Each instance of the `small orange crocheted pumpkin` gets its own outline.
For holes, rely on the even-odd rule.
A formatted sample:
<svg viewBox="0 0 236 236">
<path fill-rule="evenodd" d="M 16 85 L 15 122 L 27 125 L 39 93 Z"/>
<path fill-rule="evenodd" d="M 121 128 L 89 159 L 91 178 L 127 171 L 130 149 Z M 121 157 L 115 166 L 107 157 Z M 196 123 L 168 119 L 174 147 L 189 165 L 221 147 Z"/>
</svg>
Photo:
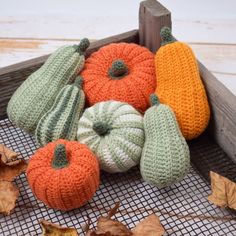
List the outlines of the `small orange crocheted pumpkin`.
<svg viewBox="0 0 236 236">
<path fill-rule="evenodd" d="M 69 210 L 77 208 L 83 205 L 92 198 L 99 185 L 99 165 L 96 157 L 89 148 L 85 145 L 75 141 L 68 141 L 60 139 L 55 142 L 51 142 L 44 147 L 39 149 L 30 160 L 26 173 L 29 184 L 36 197 L 50 207 L 61 210 Z"/>
<path fill-rule="evenodd" d="M 89 57 L 86 61 L 84 69 L 81 74 L 84 78 L 84 89 L 89 107 L 101 101 L 114 100 L 128 103 L 138 110 L 144 112 L 149 106 L 149 95 L 154 92 L 156 87 L 155 69 L 154 62 L 154 56 L 147 48 L 131 43 L 114 43 L 103 47 Z"/>
</svg>

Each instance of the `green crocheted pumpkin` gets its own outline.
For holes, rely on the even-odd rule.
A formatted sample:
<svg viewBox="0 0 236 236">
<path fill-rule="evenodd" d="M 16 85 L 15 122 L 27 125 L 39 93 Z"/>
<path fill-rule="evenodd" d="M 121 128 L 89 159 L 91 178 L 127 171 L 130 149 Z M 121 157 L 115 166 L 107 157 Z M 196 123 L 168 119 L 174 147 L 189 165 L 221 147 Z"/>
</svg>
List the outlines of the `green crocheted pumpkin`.
<svg viewBox="0 0 236 236">
<path fill-rule="evenodd" d="M 56 98 L 54 103 L 50 110 L 41 118 L 38 124 L 35 132 L 36 140 L 39 145 L 43 146 L 50 142 L 58 140 L 58 139 L 75 140 L 78 126 L 78 122 L 85 103 L 85 96 L 83 91 L 81 88 L 83 80 L 82 77 L 78 77 L 75 81 L 75 83 L 71 85 L 66 85 L 60 92 Z"/>
<path fill-rule="evenodd" d="M 159 104 L 159 101 L 156 95 L 152 94 L 151 97 L 151 103 L 153 106 L 146 111 L 144 117 L 145 142 L 140 163 L 140 168 L 141 174 L 144 180 L 149 183 L 158 187 L 165 187 L 170 185 L 184 178 L 184 177 L 188 172 L 190 165 L 190 158 L 189 149 L 187 144 L 180 130 L 174 114 L 170 107 L 163 104 Z"/>
<path fill-rule="evenodd" d="M 7 112 L 10 119 L 16 126 L 21 128 L 30 134 L 34 133 L 39 120 L 51 107 L 58 93 L 67 83 L 71 82 L 82 69 L 85 61 L 84 53 L 89 45 L 88 39 L 82 39 L 79 45 L 61 47 L 51 55 L 42 67 L 28 77 L 13 95 L 8 105 Z"/>
<path fill-rule="evenodd" d="M 77 136 L 78 141 L 88 145 L 98 157 L 100 163 L 101 169 L 111 173 L 122 172 L 126 171 L 139 163 L 144 142 L 143 118 L 139 112 L 137 111 L 129 104 L 116 101 L 99 102 L 85 111 L 79 121 Z"/>
</svg>

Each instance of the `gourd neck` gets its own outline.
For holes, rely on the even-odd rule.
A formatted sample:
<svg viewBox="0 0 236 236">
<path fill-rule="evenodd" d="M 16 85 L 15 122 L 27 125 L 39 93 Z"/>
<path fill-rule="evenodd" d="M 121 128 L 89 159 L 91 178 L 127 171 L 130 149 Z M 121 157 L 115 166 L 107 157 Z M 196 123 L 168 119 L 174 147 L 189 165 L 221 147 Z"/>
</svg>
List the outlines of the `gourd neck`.
<svg viewBox="0 0 236 236">
<path fill-rule="evenodd" d="M 88 39 L 89 38 L 84 38 L 80 41 L 79 45 L 75 45 L 76 51 L 77 52 L 82 55 L 84 55 L 84 54 L 86 50 L 90 45 L 90 43 Z"/>
<path fill-rule="evenodd" d="M 160 105 L 160 101 L 157 95 L 155 94 L 151 94 L 150 96 L 150 100 L 151 106 L 155 106 L 156 104 L 156 106 Z"/>
<path fill-rule="evenodd" d="M 63 144 L 59 144 L 55 147 L 53 160 L 52 163 L 52 167 L 55 169 L 61 169 L 65 167 L 69 164 L 69 162 L 67 158 L 65 145 Z"/>
<path fill-rule="evenodd" d="M 160 34 L 162 42 L 161 45 L 164 46 L 164 45 L 172 43 L 176 41 L 172 35 L 171 30 L 169 27 L 163 27 L 161 30 Z"/>
<path fill-rule="evenodd" d="M 110 132 L 111 128 L 107 123 L 101 122 L 99 121 L 93 124 L 93 130 L 100 136 L 104 136 L 108 134 Z"/>
<path fill-rule="evenodd" d="M 83 82 L 83 77 L 79 76 L 77 76 L 74 82 L 74 85 L 78 87 L 78 88 L 82 88 Z"/>
<path fill-rule="evenodd" d="M 124 62 L 124 61 L 120 59 L 116 59 L 118 60 L 113 61 L 111 67 L 109 68 L 108 73 L 111 78 L 112 79 L 117 80 L 121 79 L 126 76 L 129 72 L 128 68 Z"/>
</svg>

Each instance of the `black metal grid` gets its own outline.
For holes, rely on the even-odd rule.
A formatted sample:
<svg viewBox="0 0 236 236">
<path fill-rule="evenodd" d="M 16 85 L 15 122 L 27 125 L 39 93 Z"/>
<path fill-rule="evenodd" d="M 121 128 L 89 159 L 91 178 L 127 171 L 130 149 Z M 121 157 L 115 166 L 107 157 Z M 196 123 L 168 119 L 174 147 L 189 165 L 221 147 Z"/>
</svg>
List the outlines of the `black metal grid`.
<svg viewBox="0 0 236 236">
<path fill-rule="evenodd" d="M 48 208 L 42 203 L 35 199 L 27 183 L 24 173 L 16 179 L 15 184 L 20 188 L 20 196 L 18 199 L 16 207 L 10 216 L 6 216 L 0 215 L 0 236 L 17 235 L 21 236 L 41 235 L 42 231 L 38 221 L 44 219 L 64 226 L 76 228 L 82 236 L 82 227 L 86 224 L 88 214 L 92 221 L 92 227 L 94 227 L 97 218 L 103 214 L 117 201 L 121 201 L 121 206 L 116 218 L 131 227 L 133 227 L 148 214 L 155 212 L 159 217 L 166 231 L 166 235 L 189 235 L 193 236 L 214 235 L 223 235 L 231 236 L 236 235 L 235 215 L 227 210 L 221 209 L 211 204 L 206 198 L 210 193 L 210 186 L 193 168 L 183 181 L 168 188 L 158 189 L 142 181 L 138 168 L 134 168 L 124 174 L 112 174 L 102 173 L 100 187 L 93 199 L 83 207 L 69 212 L 56 211 Z M 12 126 L 11 122 L 7 119 L 0 121 L 0 142 L 11 148 L 17 152 L 21 153 L 22 158 L 28 159 L 33 153 L 37 147 L 33 138 L 24 133 L 19 129 Z"/>
</svg>

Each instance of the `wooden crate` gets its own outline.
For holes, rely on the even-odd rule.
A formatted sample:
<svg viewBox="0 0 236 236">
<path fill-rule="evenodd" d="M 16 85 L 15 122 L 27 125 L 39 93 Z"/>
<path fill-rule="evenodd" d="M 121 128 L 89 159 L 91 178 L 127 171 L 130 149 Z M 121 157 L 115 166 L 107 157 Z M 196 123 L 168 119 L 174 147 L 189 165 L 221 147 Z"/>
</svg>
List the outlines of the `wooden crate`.
<svg viewBox="0 0 236 236">
<path fill-rule="evenodd" d="M 189 142 L 191 154 L 191 159 L 193 164 L 200 173 L 209 181 L 209 171 L 212 170 L 236 182 L 236 97 L 219 81 L 215 77 L 205 66 L 198 62 L 201 76 L 206 89 L 211 108 L 211 119 L 208 129 L 198 139 Z M 147 0 L 140 3 L 139 20 L 139 29 L 137 29 L 107 38 L 91 43 L 86 55 L 88 57 L 92 53 L 101 47 L 110 43 L 119 42 L 137 43 L 146 47 L 155 53 L 160 46 L 160 30 L 163 26 L 167 26 L 171 27 L 171 12 L 155 0 Z M 41 66 L 45 62 L 49 55 L 40 57 L 0 69 L 0 119 L 7 118 L 6 109 L 8 101 L 14 92 L 27 77 Z"/>
</svg>

